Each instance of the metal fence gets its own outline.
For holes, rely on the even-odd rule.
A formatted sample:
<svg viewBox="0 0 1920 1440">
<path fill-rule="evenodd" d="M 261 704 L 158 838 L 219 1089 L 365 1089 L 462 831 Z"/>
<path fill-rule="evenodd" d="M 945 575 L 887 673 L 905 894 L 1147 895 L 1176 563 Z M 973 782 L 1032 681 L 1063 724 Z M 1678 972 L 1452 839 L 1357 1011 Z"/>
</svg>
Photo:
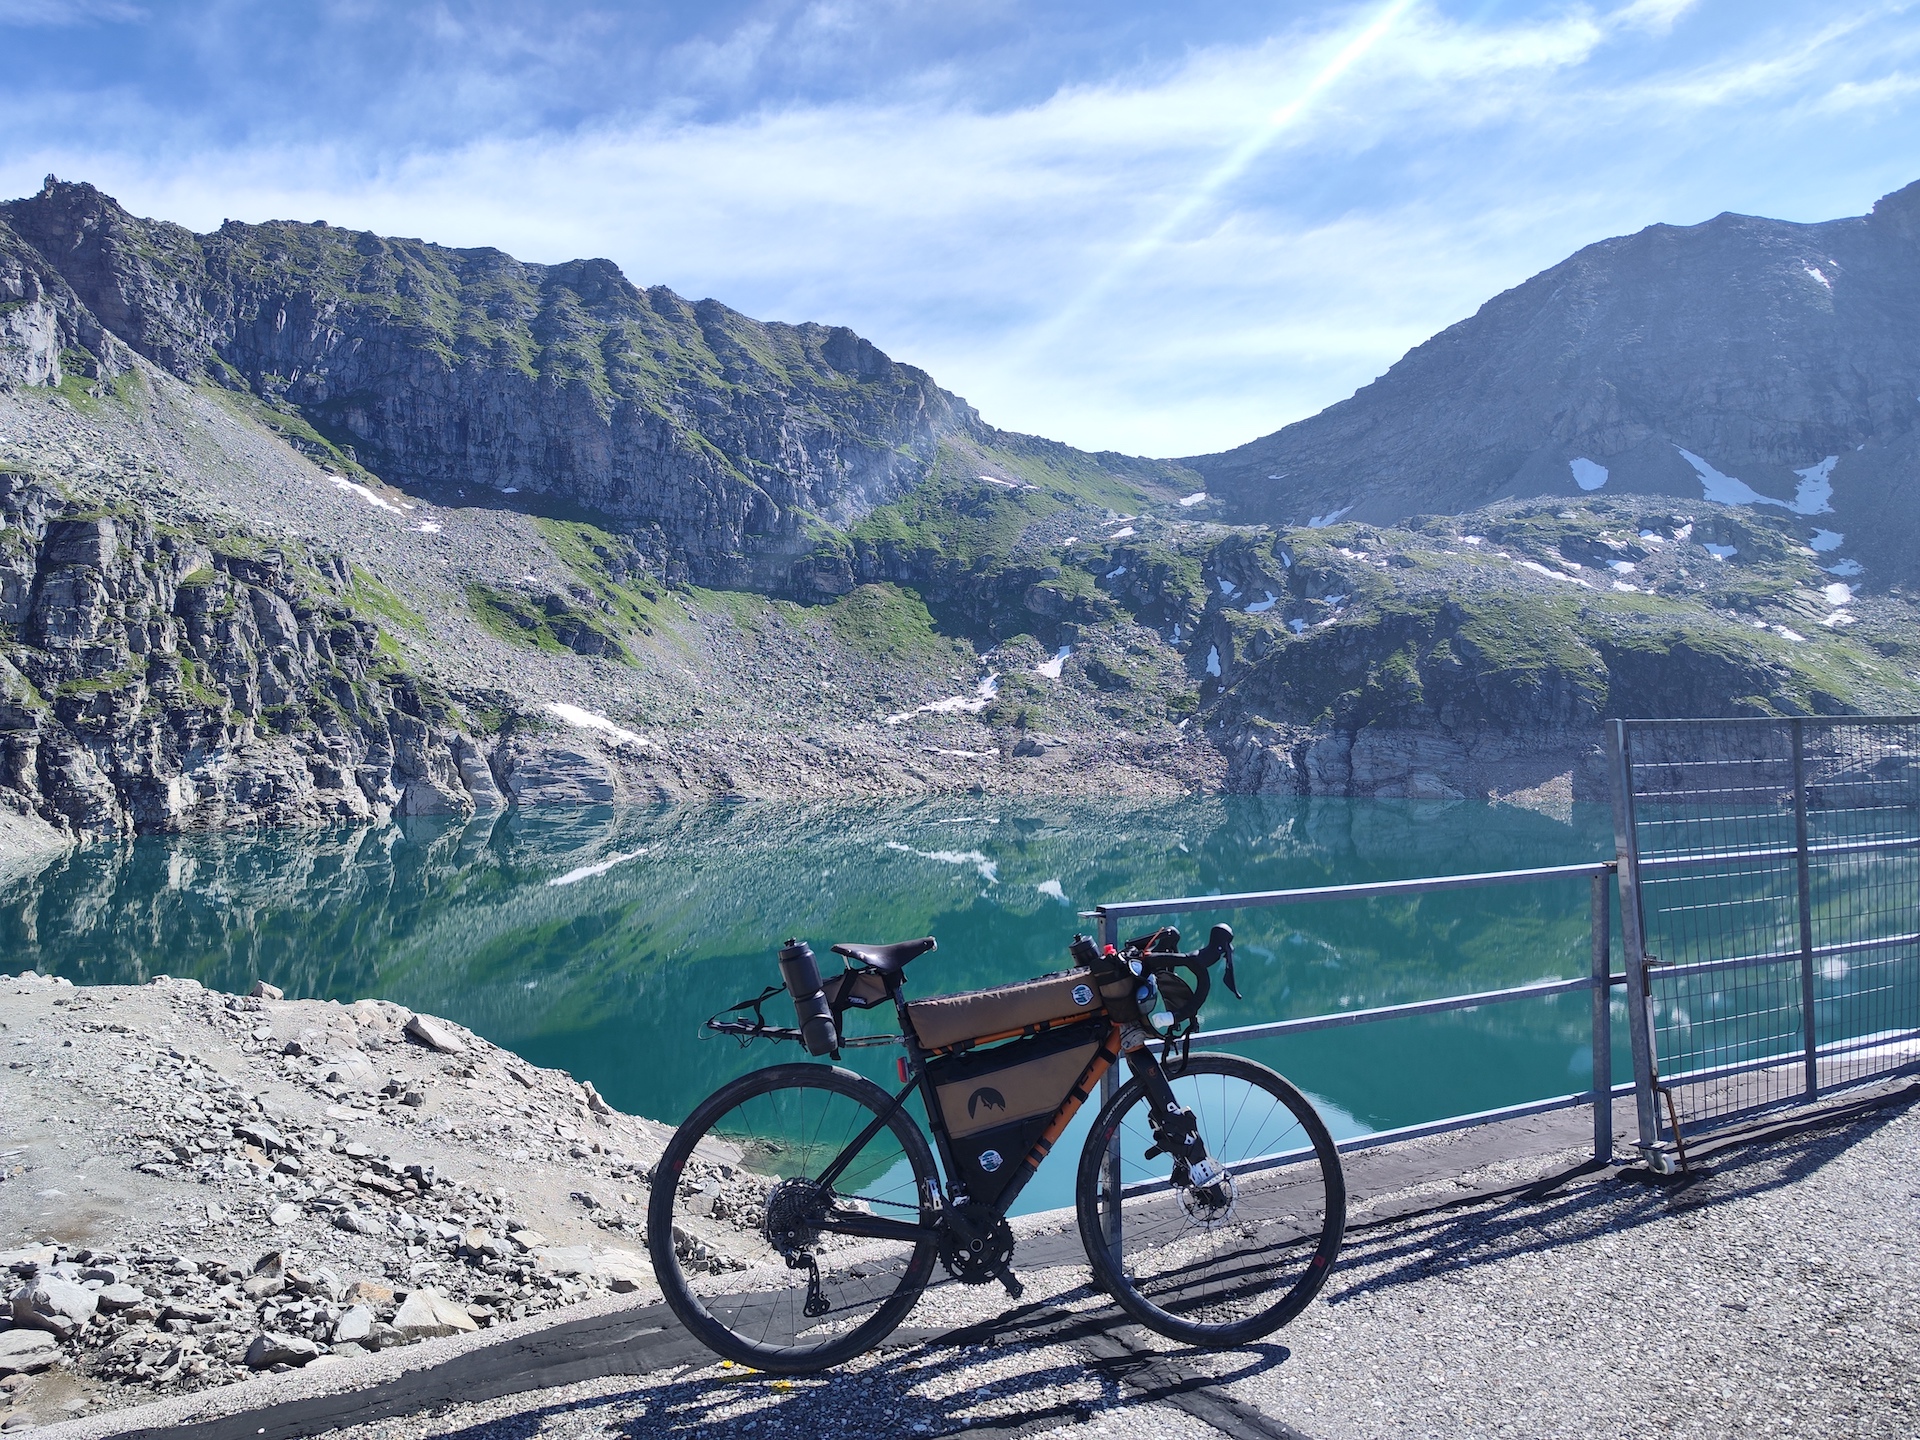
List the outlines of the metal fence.
<svg viewBox="0 0 1920 1440">
<path fill-rule="evenodd" d="M 1920 719 L 1742 719 L 1611 722 L 1609 739 L 1628 992 L 1645 1000 L 1629 1006 L 1641 1148 L 1659 1168 L 1668 1168 L 1666 1145 L 1684 1151 L 1684 1137 L 1761 1108 L 1810 1099 L 1825 1091 L 1886 1075 L 1920 1060 Z"/>
<path fill-rule="evenodd" d="M 1402 897 L 1483 887 L 1587 880 L 1589 885 L 1591 948 L 1588 975 L 1389 1006 L 1355 1010 L 1204 1032 L 1207 1044 L 1259 1039 L 1588 991 L 1592 997 L 1592 1086 L 1586 1090 L 1348 1138 L 1339 1142 L 1339 1149 L 1349 1151 L 1521 1117 L 1581 1106 L 1591 1106 L 1594 1159 L 1606 1164 L 1612 1156 L 1612 1102 L 1615 1096 L 1634 1092 L 1634 1083 L 1613 1084 L 1612 987 L 1625 984 L 1626 975 L 1611 972 L 1610 897 L 1613 862 L 1312 888 L 1115 903 L 1095 907 L 1103 943 L 1117 944 L 1122 919 L 1380 897 Z M 1110 1071 L 1105 1084 L 1110 1095 L 1116 1082 Z"/>
</svg>

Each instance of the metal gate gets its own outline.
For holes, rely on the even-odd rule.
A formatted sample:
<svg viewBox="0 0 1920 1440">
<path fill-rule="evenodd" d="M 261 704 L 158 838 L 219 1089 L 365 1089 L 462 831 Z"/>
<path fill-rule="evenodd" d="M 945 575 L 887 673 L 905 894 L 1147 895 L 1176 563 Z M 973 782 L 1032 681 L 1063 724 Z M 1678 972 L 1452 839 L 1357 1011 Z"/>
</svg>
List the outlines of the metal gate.
<svg viewBox="0 0 1920 1440">
<path fill-rule="evenodd" d="M 1641 1149 L 1661 1169 L 1687 1136 L 1764 1107 L 1802 1102 L 1826 1091 L 1881 1077 L 1920 1061 L 1920 718 L 1810 718 L 1611 722 L 1609 738 L 1623 931 Z"/>
</svg>

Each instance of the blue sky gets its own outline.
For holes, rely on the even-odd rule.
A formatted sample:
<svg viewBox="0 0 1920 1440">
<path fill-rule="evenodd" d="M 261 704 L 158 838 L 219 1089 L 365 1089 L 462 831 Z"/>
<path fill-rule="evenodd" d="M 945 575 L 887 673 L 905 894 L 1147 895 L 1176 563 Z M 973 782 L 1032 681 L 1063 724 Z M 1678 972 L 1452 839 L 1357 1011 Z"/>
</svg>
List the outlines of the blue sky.
<svg viewBox="0 0 1920 1440">
<path fill-rule="evenodd" d="M 637 282 L 720 299 L 759 318 L 845 322 L 973 402 L 991 422 L 1098 448 L 1179 455 L 1227 448 L 1345 397 L 1422 339 L 1587 242 L 1661 221 L 1691 225 L 1727 209 L 1808 221 L 1864 212 L 1879 195 L 1920 178 L 1920 4 L 1754 0 L 1373 0 L 1359 4 L 1138 4 L 1123 0 L 840 0 L 629 4 L 471 3 L 0 0 L 0 193 L 30 193 L 47 171 L 100 184 L 134 210 L 210 230 L 223 219 L 312 218 L 459 245 L 495 244 L 531 261 L 609 255 Z"/>
</svg>

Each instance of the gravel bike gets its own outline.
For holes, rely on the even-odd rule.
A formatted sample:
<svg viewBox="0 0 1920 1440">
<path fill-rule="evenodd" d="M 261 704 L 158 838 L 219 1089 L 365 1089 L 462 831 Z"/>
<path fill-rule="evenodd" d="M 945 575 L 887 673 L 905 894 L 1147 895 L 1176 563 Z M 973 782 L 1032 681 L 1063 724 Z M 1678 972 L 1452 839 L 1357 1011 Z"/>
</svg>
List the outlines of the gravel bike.
<svg viewBox="0 0 1920 1440">
<path fill-rule="evenodd" d="M 887 945 L 833 945 L 847 968 L 823 981 L 810 945 L 790 939 L 778 956 L 784 982 L 707 1020 L 708 1030 L 740 1039 L 799 1042 L 812 1057 L 839 1060 L 842 1047 L 899 1046 L 897 1094 L 837 1064 L 780 1063 L 728 1082 L 694 1109 L 672 1138 L 653 1174 L 647 1244 L 667 1302 L 696 1338 L 723 1357 L 772 1373 L 808 1373 L 840 1364 L 876 1346 L 907 1316 L 938 1265 L 963 1284 L 999 1282 L 1018 1299 L 1010 1209 L 1085 1101 L 1123 1061 L 1129 1075 L 1098 1111 L 1079 1157 L 1074 1199 L 1079 1234 L 1096 1283 L 1135 1320 L 1177 1341 L 1222 1348 L 1251 1342 L 1293 1319 L 1321 1288 L 1342 1242 L 1346 1182 L 1331 1134 L 1305 1095 L 1273 1070 L 1235 1055 L 1190 1052 L 1214 964 L 1234 994 L 1231 929 L 1217 925 L 1201 950 L 1185 954 L 1170 926 L 1117 947 L 1074 936 L 1071 969 L 1011 986 L 911 1001 L 904 996 L 907 964 L 937 947 L 932 937 Z M 899 1033 L 847 1038 L 845 1014 L 892 1002 Z M 784 989 L 794 1001 L 795 1026 L 770 1024 L 761 1007 Z M 918 1096 L 933 1143 L 907 1107 Z"/>
</svg>

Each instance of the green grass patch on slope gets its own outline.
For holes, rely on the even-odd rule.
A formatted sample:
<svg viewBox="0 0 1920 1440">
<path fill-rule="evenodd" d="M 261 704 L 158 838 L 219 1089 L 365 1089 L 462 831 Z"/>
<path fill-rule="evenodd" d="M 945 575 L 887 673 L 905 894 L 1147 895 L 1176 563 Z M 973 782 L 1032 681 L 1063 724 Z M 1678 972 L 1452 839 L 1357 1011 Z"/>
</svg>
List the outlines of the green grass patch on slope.
<svg viewBox="0 0 1920 1440">
<path fill-rule="evenodd" d="M 823 610 L 836 638 L 846 647 L 879 660 L 923 667 L 971 666 L 974 662 L 973 652 L 963 644 L 936 631 L 933 619 L 918 594 L 890 584 L 863 584 Z"/>
</svg>

